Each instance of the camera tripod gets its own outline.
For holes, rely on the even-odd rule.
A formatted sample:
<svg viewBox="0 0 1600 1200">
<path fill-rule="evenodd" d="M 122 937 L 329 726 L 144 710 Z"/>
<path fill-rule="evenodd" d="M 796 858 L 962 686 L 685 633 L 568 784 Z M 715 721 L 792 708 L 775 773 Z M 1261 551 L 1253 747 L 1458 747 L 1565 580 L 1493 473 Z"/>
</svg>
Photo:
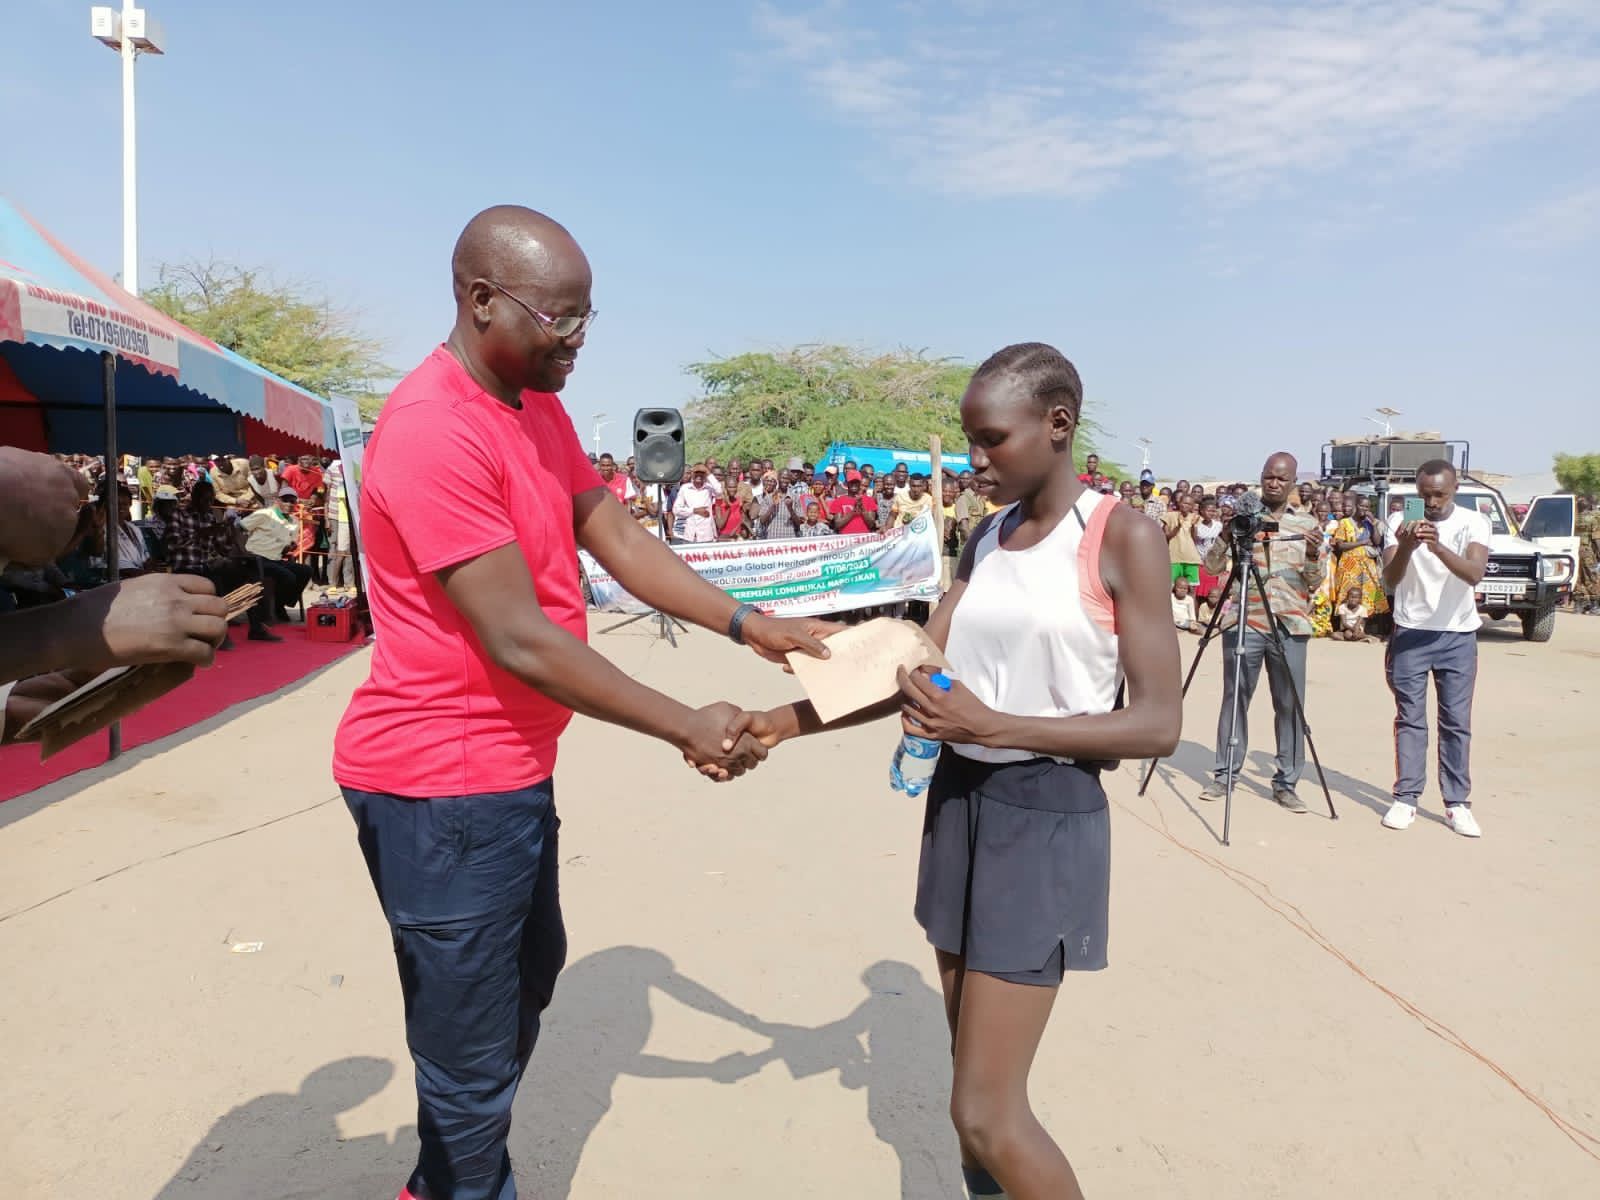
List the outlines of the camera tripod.
<svg viewBox="0 0 1600 1200">
<path fill-rule="evenodd" d="M 1248 586 L 1253 583 L 1262 605 L 1273 646 L 1289 677 L 1295 717 L 1317 772 L 1331 820 L 1339 819 L 1306 717 L 1300 690 L 1288 668 L 1287 653 L 1278 620 L 1271 607 L 1259 566 L 1254 559 L 1253 532 L 1231 531 L 1232 567 L 1220 595 L 1224 598 L 1214 608 L 1182 687 L 1185 699 L 1208 644 L 1221 634 L 1222 617 L 1226 599 L 1238 585 L 1238 604 L 1232 665 L 1233 681 L 1228 730 L 1222 845 L 1230 845 L 1232 801 L 1236 777 L 1243 764 L 1239 734 L 1245 666 L 1245 635 L 1248 628 Z M 1161 759 L 1152 759 L 1148 766 L 1137 795 L 1143 797 Z"/>
</svg>

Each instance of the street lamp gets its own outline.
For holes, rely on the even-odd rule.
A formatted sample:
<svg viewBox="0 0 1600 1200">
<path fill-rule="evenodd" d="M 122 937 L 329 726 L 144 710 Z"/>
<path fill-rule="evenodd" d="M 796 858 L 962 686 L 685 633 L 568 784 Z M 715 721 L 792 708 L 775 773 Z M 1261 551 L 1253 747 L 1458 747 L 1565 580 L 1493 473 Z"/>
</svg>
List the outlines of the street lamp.
<svg viewBox="0 0 1600 1200">
<path fill-rule="evenodd" d="M 1382 419 L 1371 417 L 1365 417 L 1368 421 L 1380 426 L 1383 430 L 1382 437 L 1387 438 L 1393 438 L 1392 417 L 1403 415 L 1400 410 L 1396 410 L 1391 407 L 1379 407 L 1374 410 L 1381 415 Z"/>
<path fill-rule="evenodd" d="M 602 412 L 595 415 L 593 425 L 594 454 L 598 457 L 601 452 L 601 430 L 612 422 L 607 419 L 607 414 Z"/>
<path fill-rule="evenodd" d="M 138 295 L 136 126 L 135 115 L 134 63 L 139 54 L 165 54 L 164 30 L 141 8 L 134 7 L 132 0 L 125 0 L 120 12 L 110 6 L 92 6 L 91 11 L 91 34 L 99 41 L 118 52 L 122 61 L 123 105 L 123 262 L 122 285 L 130 293 Z"/>
<path fill-rule="evenodd" d="M 1149 469 L 1151 460 L 1151 447 L 1153 443 L 1151 439 L 1147 437 L 1139 437 L 1137 443 L 1141 449 L 1141 471 Z"/>
</svg>

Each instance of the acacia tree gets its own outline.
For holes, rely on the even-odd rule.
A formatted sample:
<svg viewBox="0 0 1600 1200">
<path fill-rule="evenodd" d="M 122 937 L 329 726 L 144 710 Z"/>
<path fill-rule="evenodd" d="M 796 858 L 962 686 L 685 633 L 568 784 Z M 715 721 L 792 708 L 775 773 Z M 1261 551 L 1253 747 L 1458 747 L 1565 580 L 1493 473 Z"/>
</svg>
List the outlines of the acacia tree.
<svg viewBox="0 0 1600 1200">
<path fill-rule="evenodd" d="M 883 353 L 836 345 L 804 345 L 694 363 L 685 369 L 701 384 L 702 394 L 690 403 L 686 413 L 691 456 L 779 458 L 793 453 L 814 459 L 833 441 L 920 449 L 937 433 L 952 452 L 963 452 L 967 444 L 959 420 L 959 402 L 974 369 L 974 365 L 909 349 Z M 1079 460 L 1094 449 L 1095 426 L 1086 417 L 1075 445 Z"/>
<path fill-rule="evenodd" d="M 338 395 L 356 398 L 365 416 L 373 416 L 385 397 L 375 383 L 394 374 L 381 362 L 379 342 L 360 333 L 353 316 L 288 287 L 265 282 L 258 271 L 213 261 L 161 265 L 156 286 L 142 296 L 146 301 L 199 333 L 318 396 Z"/>
<path fill-rule="evenodd" d="M 1569 454 L 1559 453 L 1554 456 L 1554 473 L 1560 488 L 1577 495 L 1594 495 L 1600 492 L 1600 453 L 1580 454 Z"/>
</svg>

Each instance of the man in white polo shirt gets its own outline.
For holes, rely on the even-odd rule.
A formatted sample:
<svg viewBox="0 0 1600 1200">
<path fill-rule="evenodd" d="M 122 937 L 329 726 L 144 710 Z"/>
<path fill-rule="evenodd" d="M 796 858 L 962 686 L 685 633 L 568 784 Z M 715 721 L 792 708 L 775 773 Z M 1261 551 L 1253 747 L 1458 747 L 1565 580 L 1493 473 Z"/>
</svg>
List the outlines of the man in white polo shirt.
<svg viewBox="0 0 1600 1200">
<path fill-rule="evenodd" d="M 1417 470 L 1416 487 L 1424 506 L 1424 520 L 1407 522 L 1402 511 L 1389 518 L 1390 544 L 1384 552 L 1383 583 L 1393 596 L 1394 631 L 1387 649 L 1386 674 L 1396 702 L 1395 732 L 1397 773 L 1393 804 L 1381 822 L 1388 828 L 1402 830 L 1411 826 L 1426 779 L 1428 681 L 1431 674 L 1437 689 L 1440 785 L 1451 830 L 1474 839 L 1482 834 L 1470 807 L 1470 720 L 1477 665 L 1476 634 L 1480 624 L 1474 590 L 1485 574 L 1491 529 L 1484 515 L 1454 504 L 1458 476 L 1449 461 L 1432 460 Z"/>
</svg>

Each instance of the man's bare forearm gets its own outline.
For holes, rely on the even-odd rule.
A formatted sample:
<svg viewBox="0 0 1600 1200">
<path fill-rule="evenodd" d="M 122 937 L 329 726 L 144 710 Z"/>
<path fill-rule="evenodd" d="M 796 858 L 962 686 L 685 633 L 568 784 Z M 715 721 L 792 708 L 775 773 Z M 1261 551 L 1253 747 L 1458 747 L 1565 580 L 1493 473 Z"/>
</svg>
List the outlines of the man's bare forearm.
<svg viewBox="0 0 1600 1200">
<path fill-rule="evenodd" d="M 718 633 L 726 633 L 739 602 L 698 575 L 668 546 L 635 523 L 629 522 L 630 526 L 619 547 L 599 546 L 586 547 L 629 593 L 660 611 Z"/>
<path fill-rule="evenodd" d="M 690 712 L 687 706 L 638 682 L 565 630 L 550 623 L 529 636 L 489 648 L 498 665 L 530 687 L 571 711 L 672 743 L 680 745 Z"/>
</svg>

